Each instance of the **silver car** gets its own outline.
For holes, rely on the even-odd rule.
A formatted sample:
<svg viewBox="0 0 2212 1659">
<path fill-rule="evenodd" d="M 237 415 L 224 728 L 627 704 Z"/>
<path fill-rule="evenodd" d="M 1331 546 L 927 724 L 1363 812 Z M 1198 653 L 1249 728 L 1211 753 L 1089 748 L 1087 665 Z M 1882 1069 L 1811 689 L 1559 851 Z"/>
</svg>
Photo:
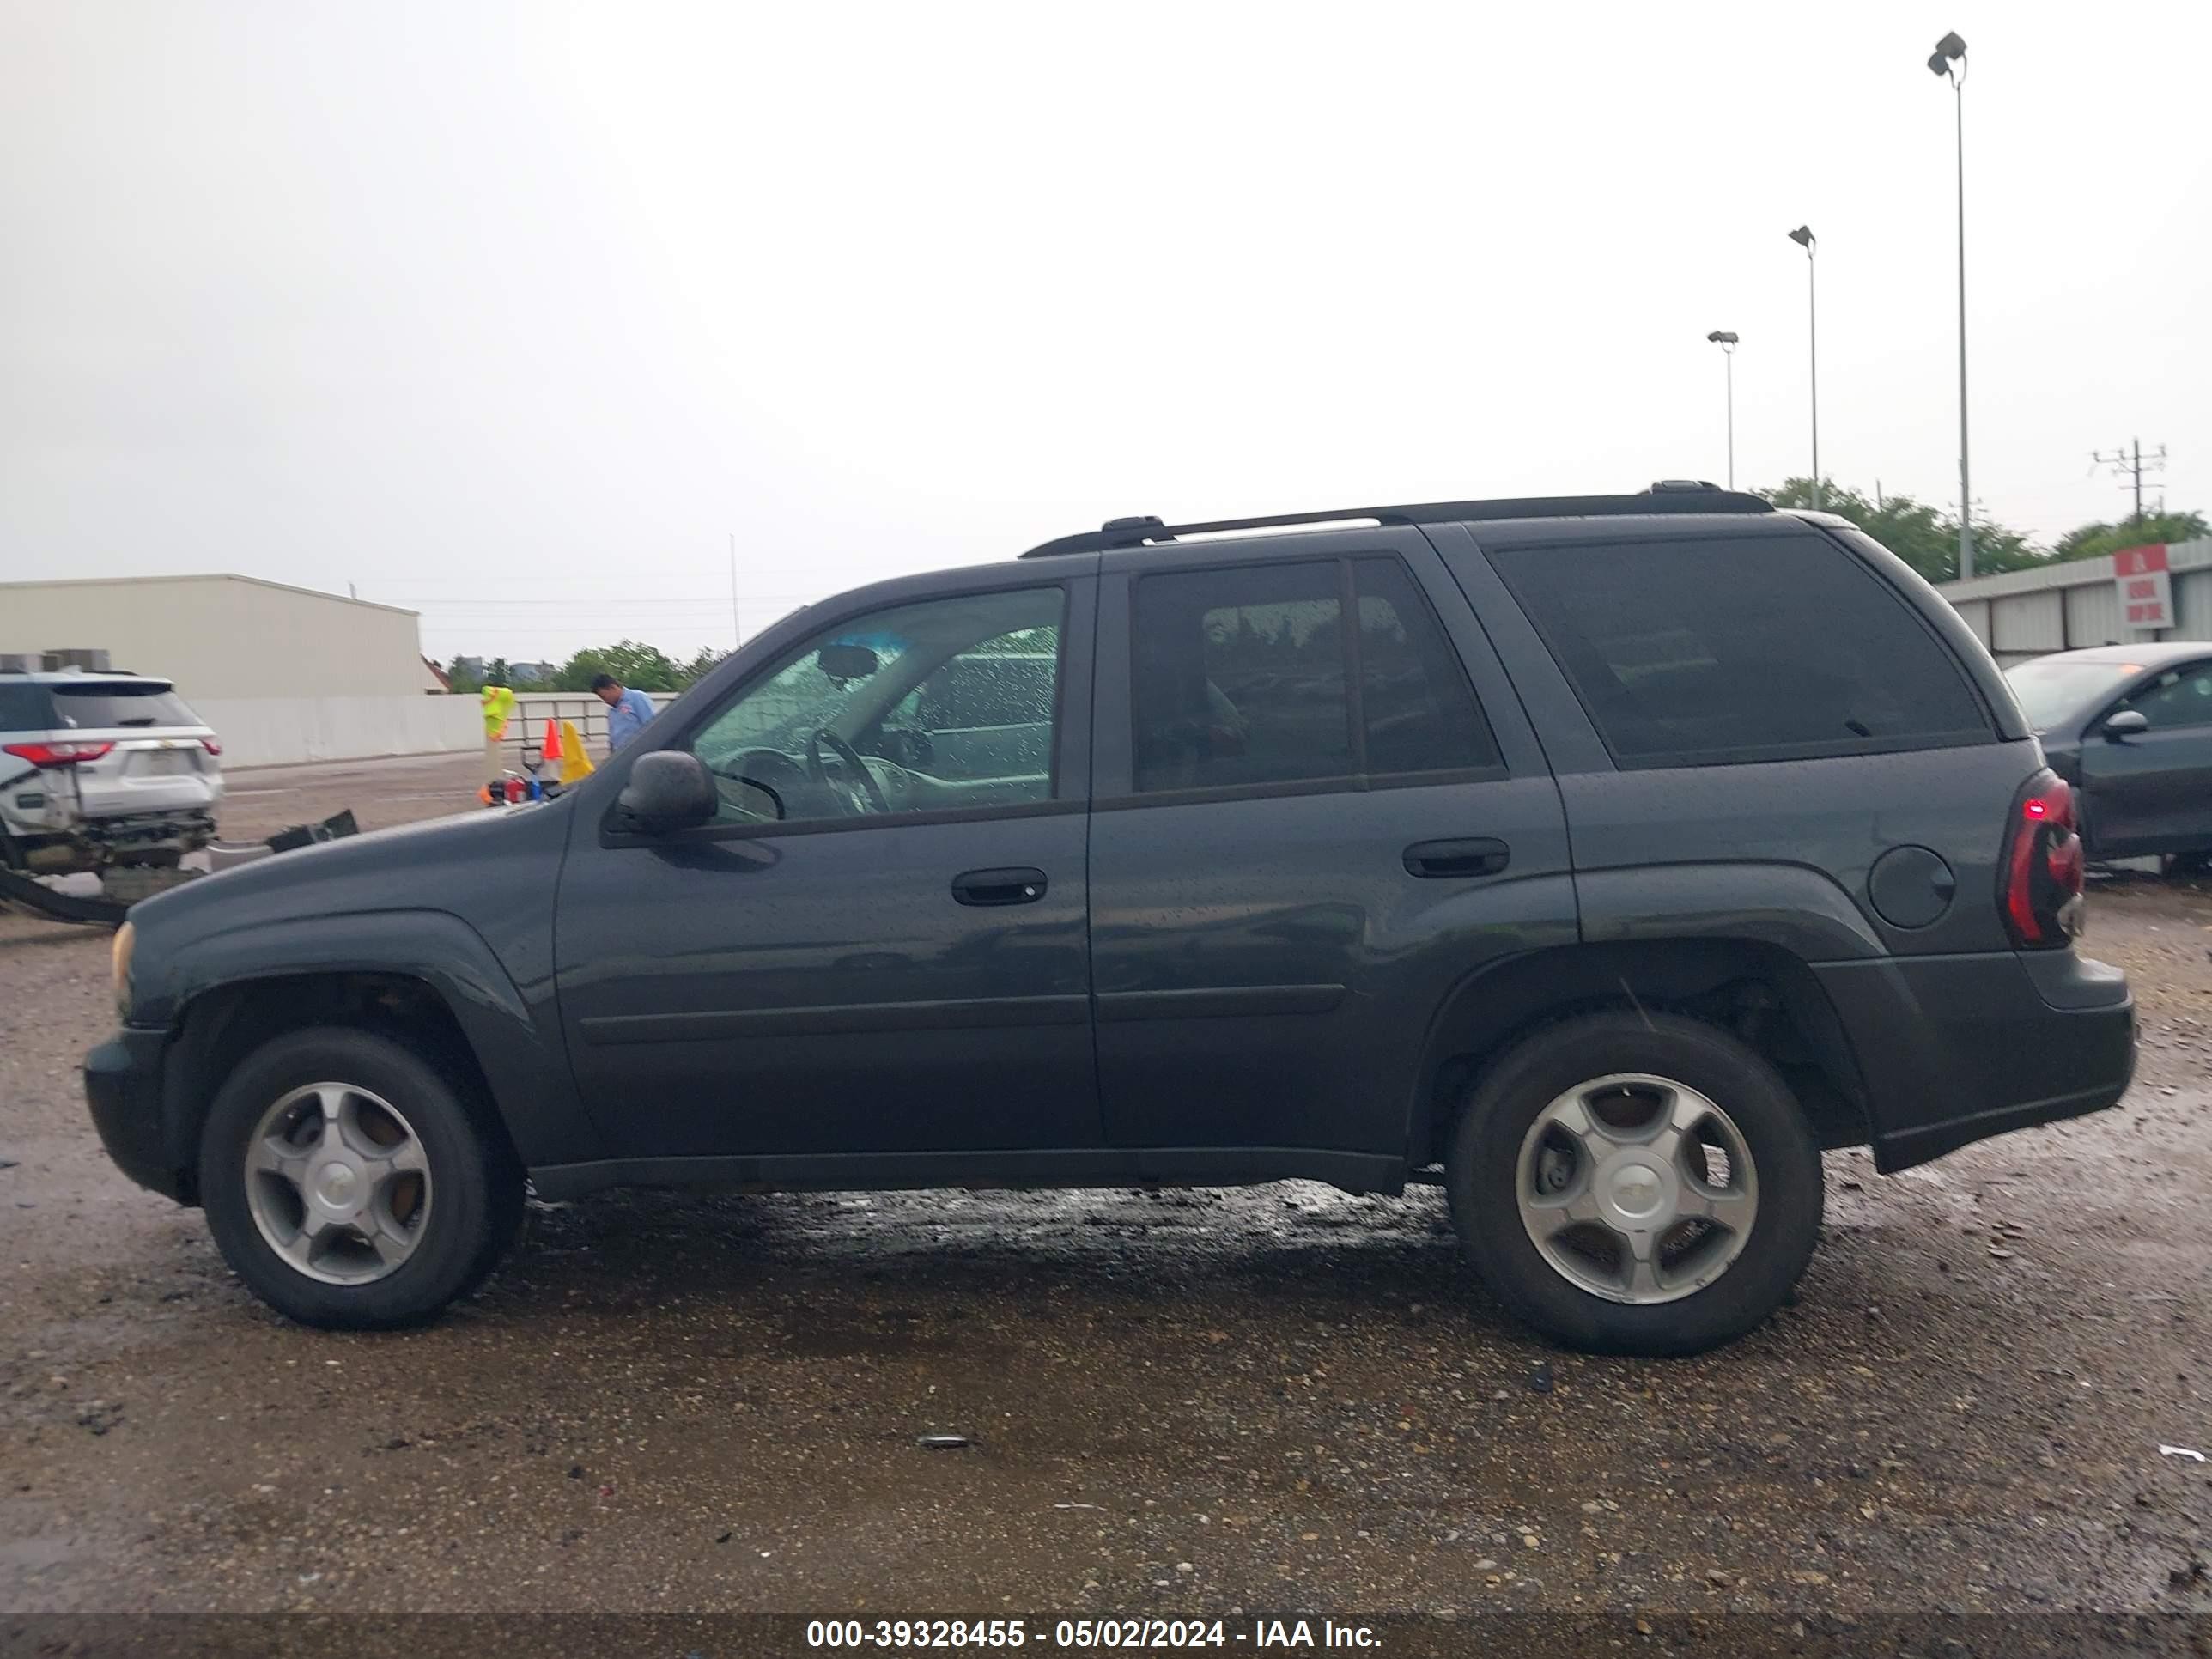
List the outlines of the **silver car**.
<svg viewBox="0 0 2212 1659">
<path fill-rule="evenodd" d="M 216 810 L 223 794 L 219 740 L 176 693 L 171 681 L 137 674 L 70 671 L 0 673 L 0 866 L 33 875 L 174 866 L 185 854 L 204 848 L 215 836 Z"/>
</svg>

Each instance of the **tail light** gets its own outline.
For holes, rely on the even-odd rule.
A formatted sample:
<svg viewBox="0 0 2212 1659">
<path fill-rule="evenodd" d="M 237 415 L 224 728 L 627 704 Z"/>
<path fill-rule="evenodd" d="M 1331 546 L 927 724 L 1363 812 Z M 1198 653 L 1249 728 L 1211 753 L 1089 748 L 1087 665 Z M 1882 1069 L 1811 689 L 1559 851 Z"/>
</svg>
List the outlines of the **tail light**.
<svg viewBox="0 0 2212 1659">
<path fill-rule="evenodd" d="M 63 742 L 55 744 L 29 743 L 4 745 L 4 752 L 23 759 L 40 768 L 60 767 L 97 759 L 109 753 L 113 746 L 112 742 Z"/>
<path fill-rule="evenodd" d="M 214 738 L 207 738 L 200 740 L 204 749 L 210 756 L 219 757 L 222 752 L 221 742 Z"/>
<path fill-rule="evenodd" d="M 2030 779 L 2015 803 L 2002 861 L 2001 899 L 2008 927 L 2015 944 L 2022 948 L 2053 948 L 2064 946 L 2079 929 L 2084 882 L 2084 853 L 2077 829 L 2073 790 L 2047 769 Z"/>
</svg>

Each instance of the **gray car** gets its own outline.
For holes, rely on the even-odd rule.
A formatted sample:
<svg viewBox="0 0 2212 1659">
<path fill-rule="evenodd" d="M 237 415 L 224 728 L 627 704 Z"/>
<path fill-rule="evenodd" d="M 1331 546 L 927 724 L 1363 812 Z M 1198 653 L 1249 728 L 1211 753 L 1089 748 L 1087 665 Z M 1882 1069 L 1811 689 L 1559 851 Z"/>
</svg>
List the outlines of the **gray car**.
<svg viewBox="0 0 2212 1659">
<path fill-rule="evenodd" d="M 218 738 L 162 678 L 66 669 L 52 672 L 0 673 L 0 866 L 35 875 L 112 872 L 118 867 L 170 867 L 210 842 L 223 789 Z"/>
<path fill-rule="evenodd" d="M 2089 857 L 2106 860 L 2161 854 L 2172 869 L 2203 872 L 2212 860 L 2212 641 L 2170 641 L 2076 650 L 2042 657 L 2008 669 L 2008 678 L 2054 770 L 2076 789 L 2082 816 L 2081 831 Z"/>
</svg>

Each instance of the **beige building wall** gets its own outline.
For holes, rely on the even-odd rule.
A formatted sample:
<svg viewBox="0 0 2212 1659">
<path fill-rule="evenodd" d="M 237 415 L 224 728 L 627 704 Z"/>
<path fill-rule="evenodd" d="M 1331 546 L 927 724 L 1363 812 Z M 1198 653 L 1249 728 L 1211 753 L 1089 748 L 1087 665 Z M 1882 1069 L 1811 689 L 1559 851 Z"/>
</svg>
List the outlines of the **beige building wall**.
<svg viewBox="0 0 2212 1659">
<path fill-rule="evenodd" d="M 420 654 L 417 614 L 408 611 L 230 574 L 0 584 L 0 653 L 76 648 L 107 648 L 114 667 L 173 679 L 187 701 L 419 695 L 434 687 Z"/>
</svg>

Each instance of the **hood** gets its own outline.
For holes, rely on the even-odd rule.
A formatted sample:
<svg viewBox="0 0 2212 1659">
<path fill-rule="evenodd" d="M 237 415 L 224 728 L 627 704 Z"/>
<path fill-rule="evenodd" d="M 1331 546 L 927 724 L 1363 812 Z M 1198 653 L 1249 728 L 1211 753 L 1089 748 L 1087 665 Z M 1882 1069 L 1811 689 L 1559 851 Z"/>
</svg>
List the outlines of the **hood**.
<svg viewBox="0 0 2212 1659">
<path fill-rule="evenodd" d="M 133 906 L 130 917 L 143 940 L 151 932 L 213 931 L 287 915 L 416 908 L 457 908 L 453 886 L 466 884 L 465 871 L 558 842 L 568 799 L 492 810 L 482 807 L 281 852 L 183 884 Z"/>
</svg>

